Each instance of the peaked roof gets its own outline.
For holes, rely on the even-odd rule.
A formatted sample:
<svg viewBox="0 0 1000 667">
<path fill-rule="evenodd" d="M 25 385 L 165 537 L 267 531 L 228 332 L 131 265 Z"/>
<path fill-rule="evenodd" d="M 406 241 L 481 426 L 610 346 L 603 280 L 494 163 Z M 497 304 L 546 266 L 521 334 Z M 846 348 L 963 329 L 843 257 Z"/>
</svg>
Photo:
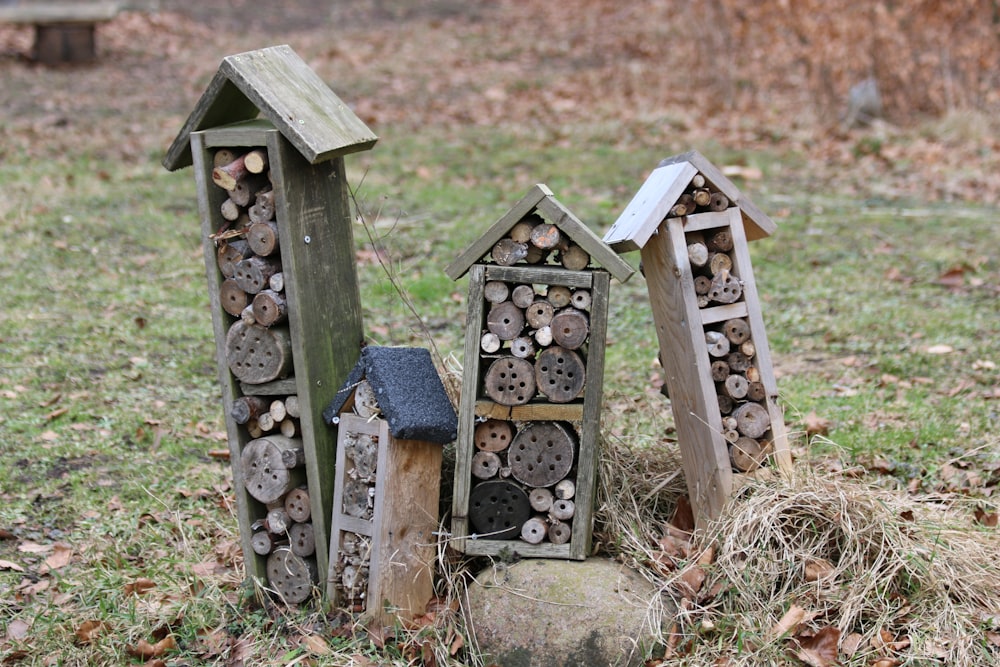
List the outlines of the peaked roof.
<svg viewBox="0 0 1000 667">
<path fill-rule="evenodd" d="M 326 424 L 333 424 L 360 381 L 367 380 L 372 388 L 382 414 L 387 420 L 390 431 L 395 438 L 447 444 L 457 438 L 457 417 L 427 350 L 422 348 L 367 346 L 362 349 L 357 363 L 322 415 Z"/>
<path fill-rule="evenodd" d="M 642 248 L 662 222 L 696 173 L 701 173 L 711 189 L 721 192 L 733 203 L 740 208 L 748 241 L 770 236 L 776 229 L 775 223 L 765 214 L 716 167 L 697 151 L 691 151 L 662 160 L 653 171 L 604 237 L 604 241 L 620 253 Z"/>
<path fill-rule="evenodd" d="M 537 184 L 478 239 L 457 257 L 444 271 L 451 279 L 456 280 L 463 276 L 472 265 L 480 261 L 500 239 L 504 238 L 514 225 L 532 211 L 536 211 L 589 254 L 594 260 L 621 282 L 625 281 L 634 273 L 634 269 L 622 259 L 589 228 L 555 198 L 551 190 L 545 184 Z"/>
<path fill-rule="evenodd" d="M 312 165 L 337 156 L 371 148 L 378 139 L 371 131 L 303 60 L 287 44 L 229 56 L 223 59 L 222 64 L 167 152 L 161 164 L 171 172 L 192 164 L 189 136 L 192 132 L 257 118 L 261 113 Z"/>
</svg>

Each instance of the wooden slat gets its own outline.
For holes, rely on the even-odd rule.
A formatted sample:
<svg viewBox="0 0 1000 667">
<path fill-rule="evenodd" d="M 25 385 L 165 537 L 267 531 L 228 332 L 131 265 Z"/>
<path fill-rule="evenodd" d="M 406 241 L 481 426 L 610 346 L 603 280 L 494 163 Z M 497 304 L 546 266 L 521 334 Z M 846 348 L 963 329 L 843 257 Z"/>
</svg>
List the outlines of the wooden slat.
<svg viewBox="0 0 1000 667">
<path fill-rule="evenodd" d="M 604 358 L 611 277 L 609 273 L 595 270 L 590 317 L 589 349 L 594 351 L 587 359 L 587 372 L 576 477 L 577 481 L 576 514 L 573 520 L 570 547 L 570 557 L 581 560 L 585 559 L 591 551 L 593 509 L 600 441 L 600 421 L 603 404 Z"/>
<path fill-rule="evenodd" d="M 701 309 L 701 324 L 706 325 L 711 324 L 735 318 L 747 317 L 747 304 L 743 301 Z"/>
<path fill-rule="evenodd" d="M 250 579 L 266 580 L 266 557 L 256 555 L 251 546 L 253 516 L 263 516 L 263 506 L 247 493 L 240 463 L 243 446 L 248 440 L 248 434 L 235 421 L 229 413 L 234 400 L 240 394 L 235 379 L 230 371 L 226 353 L 226 335 L 230 319 L 220 304 L 219 294 L 222 278 L 218 268 L 215 243 L 209 238 L 219 224 L 219 208 L 225 197 L 224 192 L 212 184 L 211 173 L 213 167 L 212 154 L 204 145 L 204 134 L 195 132 L 191 137 L 191 146 L 194 162 L 194 171 L 201 224 L 201 234 L 216 351 L 218 379 L 222 393 L 222 403 L 229 445 L 231 466 L 234 482 L 237 518 L 247 574 Z"/>
<path fill-rule="evenodd" d="M 292 343 L 293 360 L 301 413 L 300 423 L 304 445 L 317 548 L 316 555 L 319 572 L 327 572 L 327 551 L 334 482 L 336 431 L 323 423 L 322 414 L 356 363 L 363 336 L 361 306 L 354 253 L 353 228 L 343 157 L 312 165 L 277 131 L 267 132 L 267 144 L 276 204 L 276 213 Z"/>
<path fill-rule="evenodd" d="M 681 217 L 682 224 L 686 232 L 699 231 L 729 226 L 733 220 L 732 215 L 736 213 L 736 220 L 740 219 L 738 211 L 734 206 L 726 210 L 715 212 L 711 211 L 707 212 L 694 214 Z"/>
<path fill-rule="evenodd" d="M 494 280 L 512 283 L 558 285 L 576 288 L 590 288 L 592 281 L 592 271 L 572 271 L 559 267 L 512 266 L 506 267 L 495 265 L 484 265 L 486 269 L 486 280 L 490 281 Z"/>
<path fill-rule="evenodd" d="M 582 402 L 560 404 L 548 403 L 528 403 L 523 405 L 513 406 L 502 405 L 486 399 L 478 399 L 475 404 L 475 415 L 482 418 L 493 419 L 526 421 L 531 420 L 579 421 L 583 419 L 584 407 Z"/>
<path fill-rule="evenodd" d="M 701 326 L 689 326 L 701 321 L 694 292 L 693 277 L 687 254 L 687 246 L 681 220 L 673 217 L 667 221 L 642 249 L 642 257 L 651 306 L 675 422 L 689 496 L 695 512 L 696 524 L 701 528 L 709 520 L 720 515 L 731 491 L 732 477 L 727 445 L 722 436 L 721 419 L 710 371 L 710 361 Z"/>
<path fill-rule="evenodd" d="M 433 595 L 433 575 L 437 541 L 434 534 L 438 526 L 438 509 L 442 447 L 437 444 L 419 441 L 391 439 L 387 425 L 380 434 L 380 447 L 385 450 L 384 462 L 380 458 L 375 499 L 375 515 L 376 533 L 373 543 L 378 545 L 373 554 L 368 611 L 384 625 L 392 625 L 396 615 L 408 620 L 425 612 L 427 603 Z"/>
<path fill-rule="evenodd" d="M 575 559 L 571 554 L 570 543 L 559 545 L 548 543 L 533 545 L 520 540 L 467 539 L 464 553 L 475 556 L 494 556 L 502 552 L 524 557 L 550 558 L 557 559 Z"/>
<path fill-rule="evenodd" d="M 331 550 L 329 553 L 330 568 L 335 567 L 339 549 L 336 542 L 340 532 L 346 531 L 355 533 L 366 536 L 372 536 L 374 532 L 374 525 L 372 521 L 334 512 L 331 527 Z M 340 500 L 342 503 L 342 495 Z"/>
<path fill-rule="evenodd" d="M 664 165 L 655 168 L 616 221 L 603 237 L 604 242 L 611 246 L 616 252 L 626 252 L 640 249 L 645 245 L 666 217 L 671 208 L 689 184 L 697 169 L 685 161 L 676 164 Z"/>
<path fill-rule="evenodd" d="M 212 148 L 227 147 L 233 148 L 237 147 L 254 148 L 260 147 L 261 132 L 275 129 L 273 124 L 265 119 L 257 118 L 252 120 L 242 121 L 214 128 L 211 132 L 205 135 L 205 145 Z"/>
<path fill-rule="evenodd" d="M 290 377 L 279 380 L 276 380 L 268 383 L 255 385 L 244 383 L 239 384 L 241 395 L 272 396 L 291 395 L 297 393 L 298 389 L 298 384 L 295 377 Z"/>
<path fill-rule="evenodd" d="M 484 234 L 477 239 L 446 267 L 445 272 L 452 280 L 457 280 L 465 274 L 473 264 L 480 261 L 485 255 L 491 251 L 494 244 L 506 235 L 510 229 L 526 215 L 532 211 L 542 199 L 552 193 L 544 184 L 537 184 L 508 211 L 489 227 Z"/>
<path fill-rule="evenodd" d="M 735 220 L 730 229 L 734 246 L 731 255 L 733 259 L 733 270 L 743 283 L 743 299 L 747 306 L 747 319 L 755 348 L 756 362 L 766 394 L 766 407 L 771 418 L 775 463 L 782 472 L 791 473 L 792 464 L 782 410 L 778 402 L 778 390 L 770 351 L 764 324 L 760 299 L 756 286 L 747 240 L 744 234 L 744 228 L 741 220 Z"/>
<path fill-rule="evenodd" d="M 466 325 L 467 332 L 474 332 L 466 335 L 463 360 L 463 376 L 458 419 L 458 434 L 456 444 L 456 457 L 452 511 L 452 546 L 460 552 L 464 549 L 468 532 L 468 506 L 471 489 L 471 458 L 474 451 L 475 408 L 480 377 L 479 334 L 481 330 L 484 316 L 484 302 L 485 266 L 476 263 L 469 271 L 469 294 Z"/>
</svg>

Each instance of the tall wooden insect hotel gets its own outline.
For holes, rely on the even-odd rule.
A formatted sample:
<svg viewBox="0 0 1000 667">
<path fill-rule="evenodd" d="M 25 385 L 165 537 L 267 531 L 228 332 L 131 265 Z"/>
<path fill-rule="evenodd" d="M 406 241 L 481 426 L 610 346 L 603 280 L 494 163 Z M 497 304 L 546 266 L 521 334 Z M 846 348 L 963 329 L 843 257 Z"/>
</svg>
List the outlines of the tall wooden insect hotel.
<svg viewBox="0 0 1000 667">
<path fill-rule="evenodd" d="M 538 184 L 445 269 L 453 281 L 469 273 L 469 295 L 452 514 L 453 547 L 470 555 L 496 555 L 505 552 L 531 557 L 585 559 L 590 550 L 610 279 L 626 280 L 634 270 L 552 195 L 546 186 Z"/>
<path fill-rule="evenodd" d="M 218 365 L 233 470 L 239 523 L 248 574 L 287 603 L 301 603 L 312 596 L 326 571 L 337 433 L 323 425 L 321 414 L 353 367 L 363 331 L 344 155 L 371 148 L 378 139 L 288 46 L 278 46 L 226 57 L 162 162 L 169 171 L 194 165 Z"/>
<path fill-rule="evenodd" d="M 603 239 L 619 252 L 640 251 L 689 493 L 698 526 L 719 515 L 739 480 L 734 475 L 753 474 L 770 463 L 781 472 L 792 469 L 787 438 L 748 249 L 748 241 L 769 236 L 777 227 L 713 165 L 694 150 L 665 160 L 654 170 Z"/>
</svg>

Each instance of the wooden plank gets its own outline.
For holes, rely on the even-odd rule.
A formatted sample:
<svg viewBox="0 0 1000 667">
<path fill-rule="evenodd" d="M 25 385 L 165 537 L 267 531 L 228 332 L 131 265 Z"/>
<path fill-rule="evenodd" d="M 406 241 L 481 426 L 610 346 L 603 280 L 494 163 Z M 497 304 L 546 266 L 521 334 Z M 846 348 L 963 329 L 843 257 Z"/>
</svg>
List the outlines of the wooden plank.
<svg viewBox="0 0 1000 667">
<path fill-rule="evenodd" d="M 469 294 L 466 325 L 467 332 L 475 332 L 477 335 L 466 335 L 463 362 L 463 381 L 461 391 L 458 420 L 458 434 L 456 442 L 456 457 L 452 511 L 452 546 L 460 552 L 464 550 L 468 533 L 468 508 L 471 485 L 472 456 L 474 452 L 475 409 L 480 375 L 479 333 L 482 329 L 484 318 L 484 304 L 485 266 L 476 263 L 469 271 Z"/>
<path fill-rule="evenodd" d="M 732 476 L 727 445 L 722 436 L 722 425 L 710 372 L 710 363 L 694 291 L 693 279 L 681 219 L 668 219 L 641 250 L 649 296 L 681 451 L 686 482 L 697 525 L 702 528 L 711 519 L 719 516 L 731 492 Z"/>
<path fill-rule="evenodd" d="M 465 274 L 473 264 L 478 262 L 492 250 L 493 245 L 507 234 L 511 228 L 526 215 L 534 210 L 537 204 L 545 197 L 553 193 L 543 184 L 537 184 L 508 211 L 490 226 L 483 235 L 478 238 L 445 268 L 445 273 L 453 280 L 457 280 Z"/>
<path fill-rule="evenodd" d="M 539 212 L 553 224 L 568 235 L 574 242 L 590 254 L 592 260 L 609 272 L 622 283 L 626 282 L 635 271 L 630 265 L 618 256 L 619 255 L 568 209 L 552 196 L 547 196 L 540 201 L 537 206 Z"/>
<path fill-rule="evenodd" d="M 47 24 L 96 23 L 110 21 L 123 9 L 122 3 L 116 2 L 33 2 L 29 4 L 0 5 L 0 23 L 19 23 L 41 25 Z"/>
<path fill-rule="evenodd" d="M 733 303 L 701 309 L 701 324 L 706 325 L 711 324 L 735 318 L 746 317 L 748 312 L 746 302 L 741 301 Z"/>
<path fill-rule="evenodd" d="M 590 555 L 593 525 L 592 521 L 600 443 L 601 414 L 603 406 L 603 389 L 606 336 L 610 289 L 610 274 L 603 271 L 595 271 L 590 316 L 589 349 L 594 352 L 587 357 L 587 378 L 584 394 L 583 416 L 581 426 L 579 454 L 576 469 L 576 514 L 573 519 L 570 546 L 570 557 L 582 560 Z"/>
<path fill-rule="evenodd" d="M 194 132 L 190 137 L 194 163 L 194 172 L 201 225 L 202 246 L 206 270 L 211 315 L 216 348 L 216 363 L 230 453 L 230 463 L 234 480 L 234 494 L 236 502 L 236 511 L 247 576 L 262 583 L 266 580 L 266 557 L 255 554 L 250 543 L 254 518 L 264 514 L 264 507 L 247 492 L 240 463 L 243 446 L 249 439 L 249 435 L 231 416 L 230 409 L 239 394 L 235 379 L 230 371 L 226 354 L 226 335 L 230 319 L 220 304 L 219 293 L 222 277 L 218 268 L 215 243 L 209 238 L 219 224 L 219 207 L 225 198 L 223 191 L 212 184 L 211 173 L 213 167 L 212 154 L 204 145 L 204 134 Z"/>
<path fill-rule="evenodd" d="M 372 536 L 374 532 L 374 526 L 372 521 L 334 512 L 334 519 L 332 523 L 331 534 L 331 544 L 334 545 L 331 550 L 329 555 L 330 565 L 331 568 L 335 567 L 338 549 L 340 548 L 336 546 L 336 541 L 340 533 L 346 531 L 355 533 L 366 536 Z M 340 500 L 342 503 L 342 496 Z"/>
<path fill-rule="evenodd" d="M 356 363 L 363 338 L 362 314 L 354 253 L 353 228 L 343 157 L 312 165 L 275 129 L 266 134 L 273 186 L 276 192 L 276 214 L 288 309 L 287 317 L 292 337 L 292 352 L 301 413 L 300 419 L 317 545 L 316 557 L 319 571 L 326 572 L 334 478 L 336 431 L 323 423 L 322 414 Z"/>
<path fill-rule="evenodd" d="M 671 208 L 689 184 L 697 170 L 687 162 L 680 162 L 675 164 L 662 164 L 654 169 L 616 221 L 603 237 L 604 241 L 618 253 L 642 249 L 666 217 Z"/>
<path fill-rule="evenodd" d="M 510 419 L 522 421 L 534 420 L 579 421 L 583 418 L 584 410 L 584 403 L 579 402 L 561 404 L 549 403 L 532 403 L 516 406 L 511 406 L 510 413 Z"/>
<path fill-rule="evenodd" d="M 733 272 L 743 281 L 743 298 L 747 306 L 747 319 L 755 349 L 756 362 L 766 394 L 766 407 L 771 418 L 774 453 L 774 459 L 779 470 L 789 474 L 793 468 L 784 421 L 783 411 L 778 402 L 778 390 L 773 368 L 773 363 L 765 330 L 760 299 L 757 289 L 750 256 L 748 242 L 745 236 L 742 220 L 736 219 L 730 227 L 734 247 L 731 253 L 733 261 Z"/>
<path fill-rule="evenodd" d="M 699 231 L 729 226 L 732 221 L 732 212 L 737 212 L 736 208 L 732 207 L 726 210 L 715 212 L 712 211 L 694 214 L 682 217 L 682 223 L 686 232 Z"/>
<path fill-rule="evenodd" d="M 298 390 L 298 384 L 295 377 L 290 377 L 258 385 L 242 383 L 239 384 L 241 395 L 276 396 L 289 395 L 296 394 Z"/>
<path fill-rule="evenodd" d="M 187 137 L 193 131 L 251 119 L 260 114 L 272 123 L 301 154 L 307 163 L 315 164 L 351 153 L 370 149 L 378 138 L 296 53 L 287 44 L 225 57 L 216 74 L 167 152 L 162 165 L 171 171 L 190 165 L 191 158 Z"/>
<path fill-rule="evenodd" d="M 490 281 L 495 280 L 511 283 L 559 285 L 575 288 L 590 288 L 592 281 L 592 271 L 572 271 L 559 267 L 513 266 L 484 265 L 486 273 L 486 280 Z"/>
<path fill-rule="evenodd" d="M 437 541 L 434 534 L 438 526 L 438 509 L 442 447 L 437 444 L 419 441 L 390 439 L 387 425 L 380 437 L 380 447 L 385 443 L 386 454 L 384 463 L 380 462 L 375 500 L 377 534 L 373 541 L 379 545 L 373 555 L 371 573 L 374 589 L 368 597 L 368 610 L 384 625 L 392 625 L 396 618 L 409 620 L 424 613 L 428 602 L 433 595 L 433 576 Z"/>
<path fill-rule="evenodd" d="M 260 147 L 261 132 L 275 129 L 274 125 L 266 119 L 257 118 L 250 120 L 237 122 L 213 128 L 211 132 L 205 135 L 205 146 L 213 148 L 227 147 L 232 148 L 240 147 L 251 148 Z"/>
<path fill-rule="evenodd" d="M 467 539 L 465 553 L 474 556 L 495 556 L 501 553 L 508 553 L 514 556 L 561 559 L 576 559 L 571 554 L 570 543 L 559 545 L 548 543 L 533 545 L 518 539 L 512 540 Z"/>
</svg>

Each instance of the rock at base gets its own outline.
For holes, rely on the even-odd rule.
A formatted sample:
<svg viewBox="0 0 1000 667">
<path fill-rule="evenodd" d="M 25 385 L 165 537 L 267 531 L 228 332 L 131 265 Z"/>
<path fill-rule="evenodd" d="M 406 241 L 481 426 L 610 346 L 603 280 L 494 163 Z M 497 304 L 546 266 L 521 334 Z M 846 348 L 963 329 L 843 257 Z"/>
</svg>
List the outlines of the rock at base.
<svg viewBox="0 0 1000 667">
<path fill-rule="evenodd" d="M 661 603 L 657 589 L 637 573 L 612 560 L 593 558 L 583 561 L 528 559 L 509 565 L 492 566 L 480 573 L 469 587 L 469 626 L 486 658 L 504 667 L 540 667 L 628 665 L 641 665 L 655 642 L 650 627 L 652 605 Z"/>
</svg>

